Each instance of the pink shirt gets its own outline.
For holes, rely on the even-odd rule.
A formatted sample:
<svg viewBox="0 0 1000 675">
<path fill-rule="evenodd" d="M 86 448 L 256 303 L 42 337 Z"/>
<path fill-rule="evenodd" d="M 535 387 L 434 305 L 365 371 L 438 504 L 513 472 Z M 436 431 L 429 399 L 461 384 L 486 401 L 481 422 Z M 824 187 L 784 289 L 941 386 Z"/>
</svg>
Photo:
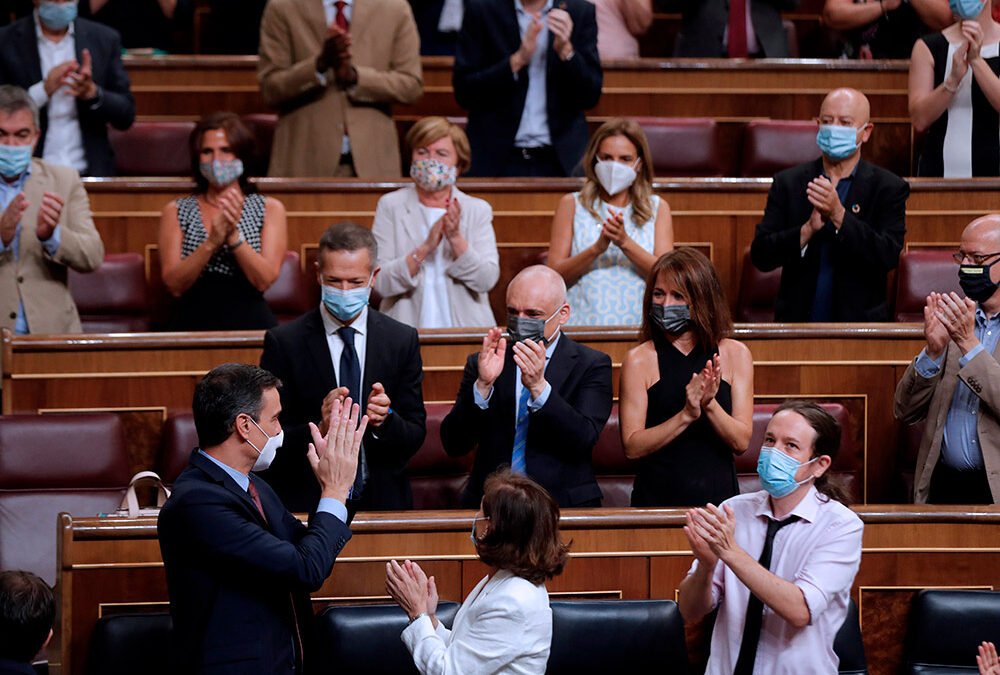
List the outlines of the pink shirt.
<svg viewBox="0 0 1000 675">
<path fill-rule="evenodd" d="M 595 6 L 598 29 L 598 52 L 601 60 L 622 59 L 634 59 L 639 58 L 639 42 L 629 31 L 620 7 L 620 0 L 590 0 Z"/>
<path fill-rule="evenodd" d="M 836 674 L 839 661 L 833 650 L 834 637 L 846 618 L 849 595 L 861 558 L 863 523 L 853 511 L 835 500 L 823 501 L 813 486 L 789 515 L 798 515 L 802 520 L 784 527 L 776 534 L 773 548 L 771 572 L 802 589 L 810 614 L 810 624 L 800 629 L 794 627 L 765 605 L 762 628 L 753 673 L 763 675 Z M 714 604 L 721 604 L 713 633 L 706 675 L 732 675 L 739 654 L 750 591 L 723 562 L 719 561 L 714 572 L 712 588 Z M 735 536 L 737 544 L 756 559 L 763 549 L 768 517 L 773 518 L 768 494 L 764 491 L 734 497 L 724 502 L 732 508 L 735 518 Z M 688 573 L 693 573 L 699 564 L 696 559 Z"/>
</svg>

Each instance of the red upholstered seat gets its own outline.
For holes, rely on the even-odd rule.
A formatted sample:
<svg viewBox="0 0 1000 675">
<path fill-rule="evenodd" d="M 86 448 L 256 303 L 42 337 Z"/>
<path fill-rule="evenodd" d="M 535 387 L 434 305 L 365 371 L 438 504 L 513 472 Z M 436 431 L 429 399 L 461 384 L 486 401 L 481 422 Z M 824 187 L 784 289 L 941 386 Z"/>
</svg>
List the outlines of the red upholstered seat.
<svg viewBox="0 0 1000 675">
<path fill-rule="evenodd" d="M 644 130 L 649 144 L 655 176 L 715 177 L 724 175 L 717 124 L 713 118 L 632 117 Z"/>
<path fill-rule="evenodd" d="M 459 457 L 452 457 L 446 454 L 442 445 L 440 433 L 441 422 L 451 409 L 452 404 L 426 404 L 427 415 L 425 440 L 419 451 L 409 460 L 407 472 L 410 481 L 415 509 L 459 509 L 461 495 L 468 481 L 474 457 L 474 453 Z"/>
<path fill-rule="evenodd" d="M 255 113 L 241 116 L 241 121 L 247 126 L 254 138 L 255 143 L 254 154 L 252 159 L 245 168 L 247 175 L 266 176 L 270 159 L 273 142 L 273 137 L 278 115 L 269 113 Z"/>
<path fill-rule="evenodd" d="M 299 253 L 292 251 L 286 251 L 278 279 L 264 292 L 264 297 L 279 323 L 285 323 L 294 319 L 317 306 L 320 299 L 319 287 L 315 280 L 315 274 L 307 274 L 302 268 Z"/>
<path fill-rule="evenodd" d="M 164 483 L 171 486 L 180 474 L 187 466 L 192 452 L 199 444 L 194 422 L 193 415 L 189 410 L 172 414 L 165 420 L 161 442 L 161 455 L 158 473 Z"/>
<path fill-rule="evenodd" d="M 36 573 L 51 585 L 56 581 L 57 520 L 59 512 L 67 512 L 77 517 L 90 517 L 117 510 L 130 477 L 128 459 L 121 423 L 117 415 L 108 413 L 80 414 L 73 413 L 53 415 L 0 415 L 0 569 L 22 569 Z"/>
<path fill-rule="evenodd" d="M 861 483 L 864 461 L 862 445 L 857 441 L 847 408 L 839 403 L 820 402 L 820 405 L 838 421 L 842 428 L 840 450 L 828 473 L 838 479 L 855 501 L 860 502 L 863 496 Z M 736 468 L 741 494 L 762 489 L 757 473 L 757 463 L 766 427 L 779 404 L 758 404 L 754 405 L 752 436 L 748 450 L 741 455 L 736 456 Z"/>
<path fill-rule="evenodd" d="M 901 322 L 922 322 L 924 305 L 930 292 L 955 292 L 964 297 L 958 281 L 958 266 L 951 257 L 953 250 L 910 250 L 901 253 L 897 275 L 897 287 L 895 305 L 895 320 Z"/>
<path fill-rule="evenodd" d="M 769 272 L 761 272 L 751 263 L 749 249 L 744 253 L 735 320 L 739 322 L 774 322 L 774 307 L 780 285 L 781 267 Z"/>
<path fill-rule="evenodd" d="M 146 122 L 138 121 L 125 131 L 109 129 L 109 140 L 115 155 L 116 172 L 121 176 L 189 176 L 191 172 L 191 159 L 189 149 L 189 137 L 195 126 L 194 122 L 188 121 L 166 122 Z"/>
<path fill-rule="evenodd" d="M 145 332 L 150 330 L 149 305 L 143 256 L 137 253 L 119 253 L 105 255 L 102 265 L 93 272 L 84 274 L 68 269 L 68 286 L 79 312 L 84 332 L 89 333 L 134 332 Z"/>
<path fill-rule="evenodd" d="M 596 477 L 603 494 L 602 507 L 629 507 L 637 461 L 628 459 L 624 453 L 620 433 L 618 405 L 616 403 L 593 451 L 593 464 Z"/>
<path fill-rule="evenodd" d="M 821 154 L 816 142 L 817 125 L 814 121 L 764 119 L 750 121 L 745 128 L 742 161 L 742 175 L 748 177 L 770 177 L 781 170 L 808 161 L 817 159 Z"/>
</svg>

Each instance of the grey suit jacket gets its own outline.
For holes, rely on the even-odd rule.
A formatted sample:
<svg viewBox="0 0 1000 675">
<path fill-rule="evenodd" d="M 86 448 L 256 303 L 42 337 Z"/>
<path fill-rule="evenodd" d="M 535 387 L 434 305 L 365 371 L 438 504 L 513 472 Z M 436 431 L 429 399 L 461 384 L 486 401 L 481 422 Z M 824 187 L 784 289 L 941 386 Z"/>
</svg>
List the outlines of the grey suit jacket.
<svg viewBox="0 0 1000 675">
<path fill-rule="evenodd" d="M 934 378 L 924 378 L 915 370 L 915 361 L 910 363 L 896 389 L 894 403 L 895 418 L 908 422 L 926 419 L 926 425 L 918 453 L 914 486 L 914 503 L 927 503 L 931 476 L 940 456 L 944 426 L 954 393 L 959 380 L 980 398 L 977 426 L 980 445 L 994 503 L 1000 501 L 1000 365 L 996 360 L 997 350 L 991 355 L 984 350 L 963 367 L 959 368 L 960 349 L 951 341 L 946 348 L 944 366 Z"/>
<path fill-rule="evenodd" d="M 675 50 L 675 56 L 712 58 L 728 56 L 722 42 L 728 25 L 729 9 L 729 0 L 684 0 L 682 14 L 682 24 Z M 790 56 L 786 37 L 783 29 L 781 11 L 796 9 L 802 0 L 748 0 L 751 20 L 760 47 L 766 58 L 786 58 Z"/>
</svg>

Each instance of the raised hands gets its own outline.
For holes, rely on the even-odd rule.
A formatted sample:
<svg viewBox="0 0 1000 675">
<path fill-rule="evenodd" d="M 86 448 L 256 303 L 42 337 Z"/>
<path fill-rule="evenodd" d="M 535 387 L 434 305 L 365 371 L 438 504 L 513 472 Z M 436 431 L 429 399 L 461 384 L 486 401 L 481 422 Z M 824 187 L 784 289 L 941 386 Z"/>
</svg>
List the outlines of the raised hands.
<svg viewBox="0 0 1000 675">
<path fill-rule="evenodd" d="M 56 65 L 51 68 L 44 81 L 43 87 L 47 96 L 51 98 L 63 85 L 72 85 L 74 81 L 73 77 L 73 73 L 79 68 L 79 64 L 74 60 L 70 60 Z"/>
<path fill-rule="evenodd" d="M 553 44 L 553 48 L 561 60 L 566 60 L 574 50 L 571 41 L 573 26 L 572 19 L 568 12 L 560 8 L 553 8 L 546 16 L 548 29 L 552 32 L 554 37 Z M 565 7 L 565 3 L 562 3 L 562 7 Z"/>
<path fill-rule="evenodd" d="M 694 421 L 700 417 L 702 410 L 712 402 L 718 392 L 722 376 L 721 360 L 719 355 L 715 353 L 702 370 L 693 374 L 691 379 L 686 386 L 686 398 L 684 412 L 690 421 Z"/>
<path fill-rule="evenodd" d="M 980 675 L 1000 675 L 1000 660 L 993 642 L 982 642 L 978 649 L 978 654 L 976 659 L 979 672 Z"/>
<path fill-rule="evenodd" d="M 695 508 L 688 511 L 685 533 L 690 529 L 689 540 L 695 535 L 700 540 L 699 545 L 706 547 L 714 557 L 705 557 L 705 564 L 711 563 L 713 566 L 716 559 L 726 559 L 727 554 L 735 550 L 737 546 L 735 539 L 735 519 L 732 509 L 726 504 L 723 510 L 712 504 L 707 504 L 706 508 Z M 698 561 L 702 561 L 701 555 Z"/>
<path fill-rule="evenodd" d="M 488 397 L 496 380 L 502 371 L 504 363 L 507 341 L 502 335 L 502 331 L 498 326 L 490 329 L 484 338 L 481 351 L 478 358 L 478 377 L 474 385 L 484 399 Z"/>
<path fill-rule="evenodd" d="M 373 385 L 367 401 L 366 409 L 366 413 L 369 419 L 369 423 L 376 428 L 380 427 L 389 413 L 391 405 L 391 400 L 385 391 L 384 386 L 379 382 L 373 383 Z"/>
<path fill-rule="evenodd" d="M 24 212 L 28 208 L 29 202 L 22 192 L 14 197 L 0 216 L 0 240 L 5 248 L 9 246 L 15 236 L 17 227 L 20 222 Z"/>
<path fill-rule="evenodd" d="M 359 424 L 360 406 L 352 403 L 349 397 L 343 401 L 335 400 L 332 406 L 329 429 L 326 434 L 321 434 L 316 425 L 310 422 L 309 427 L 313 441 L 308 445 L 307 458 L 321 488 L 321 497 L 332 497 L 345 504 L 356 477 L 359 452 L 362 439 L 368 424 L 368 415 L 362 416 Z"/>
<path fill-rule="evenodd" d="M 461 207 L 457 199 L 450 199 L 445 214 L 437 221 L 441 224 L 443 236 L 447 238 L 451 241 L 461 236 L 459 228 L 461 213 Z"/>
<path fill-rule="evenodd" d="M 438 594 L 434 577 L 428 578 L 422 569 L 416 564 L 406 559 L 402 565 L 393 560 L 386 564 L 386 576 L 385 587 L 390 596 L 404 609 L 411 620 L 423 613 L 427 613 L 436 627 L 437 623 L 435 615 L 438 602 Z"/>
<path fill-rule="evenodd" d="M 967 53 L 967 62 L 971 64 L 972 61 L 979 58 L 984 36 L 982 28 L 977 20 L 961 21 L 961 30 L 962 36 L 965 42 Z"/>
<path fill-rule="evenodd" d="M 530 63 L 533 54 L 537 46 L 537 41 L 538 35 L 542 27 L 542 22 L 540 14 L 535 14 L 523 36 L 520 46 L 510 58 L 511 72 L 516 73 Z"/>
<path fill-rule="evenodd" d="M 926 303 L 923 311 L 924 319 L 924 332 L 927 344 L 926 350 L 929 357 L 936 360 L 940 357 L 948 343 L 950 336 L 947 329 L 938 316 L 939 293 L 931 293 L 926 299 Z"/>
<path fill-rule="evenodd" d="M 219 198 L 218 207 L 218 213 L 212 218 L 209 231 L 207 233 L 209 241 L 218 248 L 224 243 L 231 245 L 235 244 L 239 237 L 238 225 L 242 216 L 244 197 L 238 183 L 234 183 L 223 191 Z"/>
<path fill-rule="evenodd" d="M 974 333 L 976 304 L 972 299 L 960 297 L 955 291 L 945 294 L 931 293 L 932 298 L 936 296 L 935 315 L 939 322 L 947 332 L 949 337 L 957 344 L 964 354 L 974 347 L 979 341 Z M 926 334 L 926 319 L 925 321 L 925 336 Z"/>
<path fill-rule="evenodd" d="M 806 191 L 807 198 L 823 221 L 830 220 L 837 226 L 843 222 L 844 210 L 836 191 L 836 185 L 824 176 L 819 176 L 808 183 Z"/>
<path fill-rule="evenodd" d="M 92 77 L 92 59 L 88 49 L 83 49 L 82 54 L 82 62 L 79 67 L 69 74 L 67 83 L 69 87 L 69 93 L 73 96 L 85 100 L 94 99 L 97 95 L 97 86 Z"/>
<path fill-rule="evenodd" d="M 538 398 L 544 390 L 546 385 L 544 374 L 546 351 L 544 344 L 529 339 L 514 343 L 513 348 L 513 357 L 516 364 L 521 370 L 521 377 L 522 385 L 530 390 L 532 398 Z"/>
<path fill-rule="evenodd" d="M 37 236 L 40 241 L 47 241 L 52 235 L 59 221 L 64 204 L 64 200 L 59 194 L 47 192 L 43 195 L 37 216 L 36 232 Z"/>
</svg>

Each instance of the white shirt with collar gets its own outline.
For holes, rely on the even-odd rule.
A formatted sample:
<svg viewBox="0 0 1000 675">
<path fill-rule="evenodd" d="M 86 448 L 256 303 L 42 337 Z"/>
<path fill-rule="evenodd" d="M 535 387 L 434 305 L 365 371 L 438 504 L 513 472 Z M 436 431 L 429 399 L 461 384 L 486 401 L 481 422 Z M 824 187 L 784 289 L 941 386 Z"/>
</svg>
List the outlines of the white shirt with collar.
<svg viewBox="0 0 1000 675">
<path fill-rule="evenodd" d="M 77 110 L 77 99 L 69 93 L 67 86 L 60 87 L 51 98 L 46 94 L 44 84 L 49 72 L 56 66 L 76 59 L 75 42 L 75 22 L 70 23 L 66 34 L 58 43 L 44 37 L 37 9 L 34 13 L 35 28 L 42 75 L 42 80 L 31 86 L 28 91 L 29 95 L 39 108 L 47 107 L 47 125 L 42 159 L 53 164 L 70 167 L 82 173 L 86 172 L 87 164 Z"/>
<path fill-rule="evenodd" d="M 552 388 L 550 383 L 546 381 L 545 386 L 537 398 L 529 396 L 527 405 L 530 412 L 534 412 L 542 408 L 550 395 Z M 515 364 L 515 390 L 514 421 L 516 426 L 518 412 L 517 405 L 524 387 L 522 380 L 521 368 Z M 547 368 L 561 335 L 561 327 L 546 347 L 544 372 Z M 486 410 L 489 406 L 493 392 L 493 387 L 486 398 L 482 397 L 478 389 L 473 385 L 474 401 L 479 408 Z M 508 349 L 512 349 L 513 345 L 508 340 Z"/>
<path fill-rule="evenodd" d="M 361 377 L 364 379 L 367 338 L 367 326 L 368 304 L 364 306 L 359 315 L 349 325 L 341 322 L 331 315 L 331 314 L 321 302 L 320 309 L 333 366 L 337 379 L 338 386 L 341 386 L 340 371 L 340 362 L 344 347 L 344 342 L 337 330 L 346 325 L 355 329 L 354 344 L 359 361 Z M 363 381 L 358 383 L 358 395 L 361 400 L 356 401 L 364 410 L 366 403 L 366 393 L 361 391 Z"/>
<path fill-rule="evenodd" d="M 515 77 L 528 75 L 528 85 L 525 102 L 514 143 L 515 147 L 540 147 L 552 145 L 547 106 L 547 60 L 549 52 L 549 32 L 545 15 L 553 8 L 553 0 L 547 0 L 541 11 L 541 29 L 537 36 L 536 46 L 529 63 Z M 525 11 L 522 0 L 513 0 L 518 24 L 521 36 L 525 34 L 533 19 L 532 15 Z"/>
</svg>

